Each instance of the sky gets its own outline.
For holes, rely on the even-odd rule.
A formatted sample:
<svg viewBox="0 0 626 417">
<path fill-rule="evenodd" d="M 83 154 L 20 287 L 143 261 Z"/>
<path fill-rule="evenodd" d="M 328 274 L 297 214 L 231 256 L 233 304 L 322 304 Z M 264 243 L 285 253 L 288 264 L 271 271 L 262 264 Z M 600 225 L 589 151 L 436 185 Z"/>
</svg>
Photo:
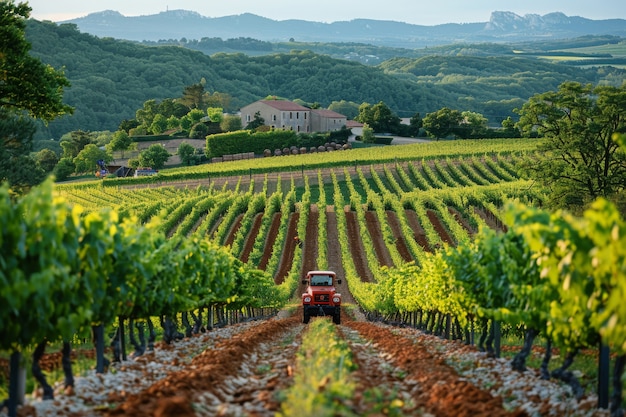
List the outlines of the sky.
<svg viewBox="0 0 626 417">
<path fill-rule="evenodd" d="M 498 0 L 437 0 L 428 2 L 415 0 L 326 0 L 301 1 L 287 0 L 109 0 L 26 0 L 32 9 L 31 17 L 40 20 L 62 21 L 84 16 L 90 13 L 108 10 L 117 11 L 126 16 L 150 15 L 169 10 L 183 9 L 197 12 L 205 17 L 219 17 L 251 13 L 275 20 L 299 19 L 303 20 L 329 23 L 337 21 L 345 21 L 361 18 L 381 20 L 390 20 L 428 26 L 446 23 L 472 23 L 488 21 L 493 11 L 508 11 L 519 15 L 534 14 L 543 15 L 554 12 L 561 12 L 569 16 L 579 16 L 595 20 L 617 18 L 626 19 L 626 0 L 517 0 L 513 2 Z M 24 0 L 14 0 L 18 3 Z"/>
</svg>

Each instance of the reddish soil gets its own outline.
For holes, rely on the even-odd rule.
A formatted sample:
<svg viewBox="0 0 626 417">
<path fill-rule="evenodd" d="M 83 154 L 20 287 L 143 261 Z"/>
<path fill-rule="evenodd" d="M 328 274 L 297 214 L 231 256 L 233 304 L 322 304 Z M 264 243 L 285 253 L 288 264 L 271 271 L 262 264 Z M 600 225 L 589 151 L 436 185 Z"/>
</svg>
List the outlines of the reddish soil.
<svg viewBox="0 0 626 417">
<path fill-rule="evenodd" d="M 111 403 L 124 401 L 121 405 L 104 415 L 108 416 L 181 416 L 185 417 L 197 415 L 190 405 L 201 393 L 205 396 L 209 394 L 226 401 L 222 385 L 228 377 L 235 376 L 240 372 L 240 367 L 250 353 L 258 349 L 262 343 L 275 339 L 300 322 L 300 315 L 295 315 L 287 319 L 279 320 L 269 320 L 251 329 L 219 342 L 214 349 L 209 349 L 194 358 L 191 363 L 185 370 L 171 373 L 164 378 L 138 394 L 126 397 L 110 398 Z M 267 399 L 267 407 L 278 412 L 280 404 L 273 399 L 272 394 L 279 386 L 281 381 L 285 382 L 290 380 L 289 369 L 285 367 L 277 372 L 276 377 L 267 384 L 263 393 L 254 393 Z M 237 395 L 232 395 L 231 401 L 237 401 Z M 243 393 L 239 393 L 240 400 Z"/>
<path fill-rule="evenodd" d="M 303 278 L 307 271 L 319 269 L 317 265 L 318 249 L 318 231 L 319 213 L 317 205 L 311 205 L 310 208 L 306 229 L 306 235 L 303 244 L 302 273 Z"/>
<path fill-rule="evenodd" d="M 371 211 L 366 211 L 365 213 L 366 227 L 372 239 L 372 241 L 379 265 L 382 266 L 393 267 L 394 265 L 390 254 L 382 234 L 381 227 L 375 212 Z"/>
<path fill-rule="evenodd" d="M 234 241 L 236 234 L 241 226 L 241 222 L 243 217 L 243 214 L 239 214 L 233 223 L 224 243 L 224 246 L 231 246 Z"/>
<path fill-rule="evenodd" d="M 365 257 L 365 251 L 360 237 L 359 226 L 360 228 L 357 218 L 356 213 L 346 208 L 345 212 L 349 245 L 357 273 L 363 282 L 371 282 L 374 280 L 367 261 Z"/>
<path fill-rule="evenodd" d="M 398 251 L 401 256 L 406 262 L 410 262 L 414 260 L 409 250 L 405 239 L 397 216 L 397 213 L 389 209 L 386 213 L 388 222 L 394 235 L 396 247 Z"/>
<path fill-rule="evenodd" d="M 345 303 L 356 303 L 349 290 L 343 266 L 341 251 L 338 234 L 336 213 L 334 211 L 334 206 L 327 206 L 326 211 L 326 227 L 327 239 L 326 244 L 328 269 L 336 272 L 338 277 L 342 279 L 341 284 L 336 285 L 337 290 L 342 294 L 342 301 Z"/>
<path fill-rule="evenodd" d="M 295 212 L 290 215 L 286 236 L 281 258 L 277 272 L 274 278 L 277 285 L 281 284 L 287 276 L 292 267 L 296 243 L 294 239 L 297 235 L 297 226 L 299 218 L 299 213 Z"/>
<path fill-rule="evenodd" d="M 220 216 L 215 223 L 211 228 L 208 234 L 209 237 L 213 238 L 219 226 L 223 220 L 223 216 Z"/>
<path fill-rule="evenodd" d="M 415 240 L 424 250 L 428 252 L 432 252 L 430 245 L 426 237 L 425 232 L 419 221 L 419 219 L 415 211 L 407 209 L 405 212 L 410 228 L 413 230 Z"/>
<path fill-rule="evenodd" d="M 300 315 L 297 311 L 292 317 L 268 320 L 226 339 L 221 340 L 192 359 L 190 364 L 180 371 L 172 372 L 146 389 L 136 394 L 110 393 L 106 403 L 117 407 L 102 414 L 106 417 L 121 416 L 165 416 L 174 415 L 186 417 L 204 415 L 215 406 L 225 411 L 251 403 L 261 403 L 263 411 L 245 415 L 270 416 L 281 410 L 276 394 L 290 385 L 296 360 L 296 351 L 300 344 L 300 334 L 306 327 L 300 324 Z M 431 415 L 441 417 L 520 417 L 528 415 L 520 410 L 508 411 L 503 408 L 503 399 L 475 386 L 460 376 L 446 361 L 439 351 L 426 343 L 422 343 L 420 336 L 400 334 L 393 327 L 353 320 L 347 313 L 338 329 L 340 335 L 349 345 L 358 368 L 353 375 L 358 387 L 350 406 L 355 415 L 371 415 L 373 408 L 386 404 L 393 398 L 401 398 L 405 400 L 394 406 L 401 409 L 401 415 Z M 260 364 L 258 357 L 265 361 L 265 366 L 271 370 L 264 375 L 256 374 L 245 376 L 246 370 L 257 369 Z M 293 340 L 286 346 L 283 340 Z M 378 396 L 370 394 L 377 391 Z"/>
<path fill-rule="evenodd" d="M 281 214 L 282 213 L 278 212 L 274 214 L 272 221 L 266 240 L 263 254 L 259 263 L 258 268 L 265 271 L 270 258 L 272 254 L 272 249 L 277 236 L 280 225 L 281 219 Z"/>
<path fill-rule="evenodd" d="M 200 216 L 196 222 L 192 227 L 190 230 L 190 234 L 191 234 L 195 233 L 206 217 L 208 212 Z"/>
<path fill-rule="evenodd" d="M 250 231 L 246 237 L 243 249 L 240 256 L 240 260 L 245 263 L 249 260 L 249 256 L 253 249 L 255 241 L 262 223 L 263 213 L 258 213 L 255 217 Z"/>
<path fill-rule="evenodd" d="M 302 258 L 301 279 L 303 279 L 308 271 L 321 269 L 317 266 L 318 246 L 318 230 L 319 212 L 316 205 L 311 205 L 306 228 L 306 235 L 303 242 L 302 249 Z M 305 291 L 306 286 L 300 282 L 297 290 L 295 296 L 297 296 Z"/>
<path fill-rule="evenodd" d="M 345 324 L 358 332 L 362 337 L 372 342 L 380 352 L 379 354 L 388 355 L 394 365 L 406 372 L 405 380 L 411 380 L 416 381 L 417 385 L 411 393 L 416 410 L 424 409 L 433 415 L 441 417 L 518 416 L 526 416 L 526 412 L 520 411 L 510 412 L 504 409 L 502 398 L 493 396 L 489 393 L 478 388 L 463 378 L 440 357 L 423 346 L 395 333 L 392 329 L 374 325 L 373 323 L 352 321 Z M 376 375 L 373 381 L 375 387 L 380 384 L 380 378 Z M 365 377 L 358 380 L 364 381 Z"/>
<path fill-rule="evenodd" d="M 484 208 L 473 207 L 474 211 L 484 220 L 489 227 L 495 230 L 506 232 L 508 229 L 506 225 L 495 215 L 489 210 Z"/>
<path fill-rule="evenodd" d="M 431 210 L 427 210 L 427 215 L 433 226 L 436 231 L 440 237 L 442 241 L 452 246 L 456 246 L 456 242 L 452 239 L 448 231 L 435 211 Z"/>
<path fill-rule="evenodd" d="M 474 235 L 477 231 L 471 226 L 469 222 L 456 208 L 452 207 L 448 207 L 449 212 L 462 227 L 463 227 L 470 237 Z"/>
</svg>

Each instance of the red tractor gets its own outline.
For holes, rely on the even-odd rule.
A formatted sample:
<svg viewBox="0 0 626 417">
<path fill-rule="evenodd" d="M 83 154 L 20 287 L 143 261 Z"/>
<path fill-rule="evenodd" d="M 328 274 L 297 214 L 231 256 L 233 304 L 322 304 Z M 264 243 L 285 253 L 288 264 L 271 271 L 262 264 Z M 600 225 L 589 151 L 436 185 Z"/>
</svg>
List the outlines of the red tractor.
<svg viewBox="0 0 626 417">
<path fill-rule="evenodd" d="M 341 280 L 336 278 L 336 273 L 332 271 L 309 271 L 302 283 L 307 285 L 306 292 L 302 293 L 303 316 L 303 323 L 308 323 L 311 316 L 332 316 L 334 324 L 340 324 L 341 318 L 341 294 L 337 293 L 334 284 L 341 284 Z"/>
</svg>

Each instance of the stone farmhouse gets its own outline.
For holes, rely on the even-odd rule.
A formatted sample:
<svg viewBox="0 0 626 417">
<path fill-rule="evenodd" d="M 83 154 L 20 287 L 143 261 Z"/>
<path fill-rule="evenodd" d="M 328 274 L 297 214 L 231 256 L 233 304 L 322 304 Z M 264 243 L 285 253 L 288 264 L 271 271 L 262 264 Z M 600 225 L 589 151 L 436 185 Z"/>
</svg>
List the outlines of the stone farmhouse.
<svg viewBox="0 0 626 417">
<path fill-rule="evenodd" d="M 300 105 L 294 102 L 286 100 L 260 100 L 241 108 L 240 115 L 244 127 L 254 120 L 257 111 L 264 120 L 266 125 L 276 129 L 291 130 L 301 133 L 323 132 L 336 131 L 347 125 L 347 117 L 331 110 L 319 109 L 311 109 Z"/>
</svg>

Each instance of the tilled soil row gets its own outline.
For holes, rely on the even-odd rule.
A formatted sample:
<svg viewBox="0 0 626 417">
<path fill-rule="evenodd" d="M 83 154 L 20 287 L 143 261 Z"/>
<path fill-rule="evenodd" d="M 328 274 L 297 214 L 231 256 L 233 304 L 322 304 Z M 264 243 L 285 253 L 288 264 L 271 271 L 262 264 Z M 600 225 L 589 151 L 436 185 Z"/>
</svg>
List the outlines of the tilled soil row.
<svg viewBox="0 0 626 417">
<path fill-rule="evenodd" d="M 381 351 L 394 366 L 406 373 L 403 377 L 404 391 L 409 393 L 409 397 L 413 402 L 412 407 L 423 410 L 435 416 L 444 417 L 519 416 L 527 416 L 526 412 L 519 410 L 511 412 L 504 409 L 502 398 L 495 396 L 488 392 L 480 389 L 460 376 L 452 367 L 445 363 L 444 359 L 438 357 L 425 348 L 407 338 L 395 333 L 389 328 L 366 322 L 353 322 L 345 322 L 349 328 L 357 331 L 362 338 L 372 341 L 376 349 Z M 374 384 L 382 377 L 375 374 L 366 378 L 360 378 L 361 383 L 370 379 Z M 367 371 L 366 367 L 361 367 L 361 372 Z M 400 383 L 398 377 L 394 383 Z"/>
<path fill-rule="evenodd" d="M 160 343 L 154 351 L 116 365 L 106 374 L 92 374 L 77 378 L 76 393 L 59 392 L 54 401 L 36 401 L 20 409 L 18 415 L 24 417 L 43 417 L 144 416 L 273 416 L 282 407 L 279 393 L 291 385 L 301 335 L 308 328 L 301 323 L 302 313 L 301 309 L 288 318 L 275 318 L 261 322 L 245 323 L 167 345 Z M 470 346 L 424 334 L 418 330 L 353 320 L 347 310 L 338 329 L 339 333 L 348 343 L 357 367 L 351 378 L 356 384 L 355 396 L 349 402 L 351 410 L 357 415 L 418 415 L 423 417 L 472 416 L 550 416 L 607 417 L 609 412 L 593 409 L 596 402 L 593 397 L 578 401 L 552 381 L 541 381 L 531 370 L 522 374 L 511 371 L 508 362 L 488 358 Z"/>
<path fill-rule="evenodd" d="M 288 361 L 282 355 L 279 361 L 267 368 L 270 380 L 262 379 L 259 384 L 263 389 L 256 392 L 244 392 L 240 389 L 246 385 L 242 378 L 248 379 L 262 371 L 259 367 L 261 358 L 270 358 L 269 353 L 280 351 L 275 345 L 269 352 L 267 346 L 261 348 L 265 342 L 283 340 L 282 336 L 299 324 L 301 318 L 297 315 L 284 319 L 272 319 L 253 328 L 217 343 L 214 348 L 207 350 L 195 357 L 184 370 L 171 373 L 140 393 L 129 396 L 126 401 L 114 410 L 107 412 L 106 416 L 178 416 L 217 415 L 221 411 L 226 412 L 231 404 L 245 404 L 251 397 L 258 396 L 267 406 L 268 415 L 272 415 L 279 405 L 271 398 L 271 394 L 278 385 L 278 381 L 288 379 L 289 369 Z M 250 410 L 246 415 L 264 415 L 256 403 L 252 405 L 259 412 L 255 414 Z M 191 407 L 191 403 L 198 403 L 196 411 Z M 282 371 L 277 371 L 274 366 L 283 367 Z M 219 406 L 227 403 L 226 408 Z M 289 355 L 295 356 L 295 351 Z M 253 358 L 249 364 L 249 357 Z M 273 375 L 278 372 L 283 374 Z"/>
</svg>

